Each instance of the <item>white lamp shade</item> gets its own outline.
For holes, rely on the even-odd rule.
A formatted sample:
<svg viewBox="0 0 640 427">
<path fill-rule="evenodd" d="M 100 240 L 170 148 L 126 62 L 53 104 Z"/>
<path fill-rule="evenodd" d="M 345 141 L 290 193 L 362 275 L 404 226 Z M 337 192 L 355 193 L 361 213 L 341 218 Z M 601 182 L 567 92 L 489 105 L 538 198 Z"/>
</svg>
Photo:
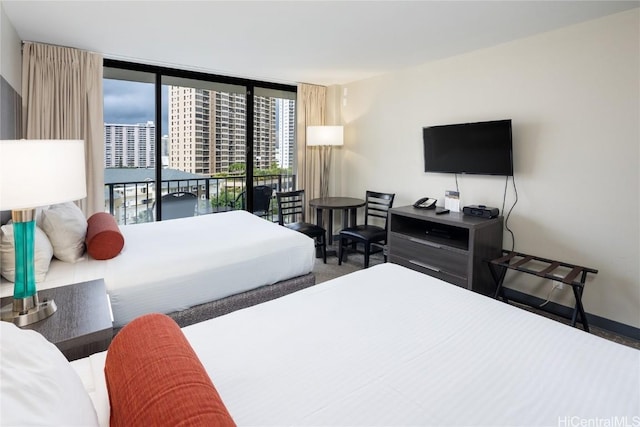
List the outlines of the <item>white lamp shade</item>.
<svg viewBox="0 0 640 427">
<path fill-rule="evenodd" d="M 26 209 L 82 199 L 86 197 L 84 141 L 80 140 L 0 140 L 0 210 L 13 210 Z"/>
<path fill-rule="evenodd" d="M 342 145 L 344 144 L 343 137 L 343 126 L 307 126 L 307 146 L 331 146 Z"/>
</svg>

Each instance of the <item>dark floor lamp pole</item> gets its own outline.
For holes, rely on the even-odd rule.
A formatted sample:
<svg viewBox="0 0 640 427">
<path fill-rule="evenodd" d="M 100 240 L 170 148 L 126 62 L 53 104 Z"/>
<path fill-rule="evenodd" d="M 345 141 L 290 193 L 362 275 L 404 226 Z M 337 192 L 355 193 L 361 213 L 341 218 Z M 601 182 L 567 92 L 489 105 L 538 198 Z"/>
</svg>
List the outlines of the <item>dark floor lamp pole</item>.
<svg viewBox="0 0 640 427">
<path fill-rule="evenodd" d="M 328 196 L 329 181 L 331 161 L 332 147 L 330 146 L 319 146 L 320 154 L 320 162 L 321 166 L 320 175 L 320 197 L 324 198 Z"/>
</svg>

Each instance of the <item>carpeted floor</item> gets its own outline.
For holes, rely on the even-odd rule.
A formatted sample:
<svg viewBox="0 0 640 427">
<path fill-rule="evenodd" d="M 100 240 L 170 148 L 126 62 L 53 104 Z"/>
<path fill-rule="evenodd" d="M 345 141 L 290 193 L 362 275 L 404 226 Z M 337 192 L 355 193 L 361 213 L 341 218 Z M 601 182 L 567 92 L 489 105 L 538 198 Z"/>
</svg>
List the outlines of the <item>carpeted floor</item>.
<svg viewBox="0 0 640 427">
<path fill-rule="evenodd" d="M 321 258 L 316 259 L 314 270 L 316 277 L 316 282 L 319 283 L 362 269 L 364 264 L 362 254 L 349 254 L 348 259 L 339 266 L 336 256 L 327 256 L 327 264 L 323 263 Z M 591 333 L 616 342 L 638 349 L 640 349 L 640 341 L 627 337 L 590 325 Z M 569 320 L 558 317 L 540 310 L 525 306 L 520 307 L 540 315 L 568 324 Z M 378 253 L 371 256 L 370 265 L 371 266 L 384 262 L 382 254 Z"/>
<path fill-rule="evenodd" d="M 321 258 L 317 258 L 315 263 L 314 272 L 316 276 L 316 282 L 319 283 L 362 269 L 364 266 L 363 254 L 350 254 L 342 265 L 338 266 L 338 260 L 336 256 L 327 256 L 327 264 L 323 263 Z M 370 259 L 370 266 L 372 266 L 383 262 L 383 258 L 382 254 L 373 254 Z"/>
</svg>

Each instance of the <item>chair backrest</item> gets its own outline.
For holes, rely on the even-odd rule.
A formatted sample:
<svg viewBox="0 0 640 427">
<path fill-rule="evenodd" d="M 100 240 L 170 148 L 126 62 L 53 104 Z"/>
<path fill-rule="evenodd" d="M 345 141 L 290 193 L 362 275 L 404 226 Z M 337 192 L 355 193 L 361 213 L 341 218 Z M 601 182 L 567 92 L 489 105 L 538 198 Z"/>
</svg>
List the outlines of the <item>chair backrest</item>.
<svg viewBox="0 0 640 427">
<path fill-rule="evenodd" d="M 266 185 L 259 185 L 253 187 L 253 209 L 252 213 L 263 216 L 267 215 L 270 209 L 271 200 L 273 195 L 273 187 Z M 243 191 L 238 197 L 241 202 L 241 208 L 244 209 L 246 208 L 246 191 Z"/>
<path fill-rule="evenodd" d="M 305 213 L 304 190 L 295 190 L 297 191 L 281 192 L 277 192 L 276 194 L 278 209 L 278 223 L 283 226 L 285 223 L 304 222 L 305 218 Z"/>
<path fill-rule="evenodd" d="M 189 192 L 173 192 L 165 195 L 161 197 L 162 205 L 162 220 L 187 217 L 191 217 L 195 215 L 197 200 L 197 195 Z"/>
<path fill-rule="evenodd" d="M 273 189 L 271 186 L 263 185 L 253 186 L 253 213 L 260 213 L 267 214 L 270 209 L 271 200 L 273 195 Z"/>
<path fill-rule="evenodd" d="M 375 220 L 377 218 L 381 219 L 384 223 L 384 228 L 387 229 L 388 210 L 392 207 L 395 194 L 389 193 L 382 193 L 370 191 L 366 191 L 365 218 L 365 224 L 368 225 L 371 220 Z"/>
</svg>

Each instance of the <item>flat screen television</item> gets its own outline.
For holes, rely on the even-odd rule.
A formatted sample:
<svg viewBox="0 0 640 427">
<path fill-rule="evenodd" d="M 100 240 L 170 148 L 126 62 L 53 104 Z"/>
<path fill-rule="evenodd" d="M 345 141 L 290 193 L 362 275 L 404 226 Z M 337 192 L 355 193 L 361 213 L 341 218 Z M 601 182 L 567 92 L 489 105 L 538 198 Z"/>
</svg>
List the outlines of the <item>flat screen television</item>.
<svg viewBox="0 0 640 427">
<path fill-rule="evenodd" d="M 494 175 L 513 176 L 512 147 L 512 134 L 511 119 L 504 120 L 433 126 L 423 128 L 424 159 L 425 172 Z"/>
</svg>

